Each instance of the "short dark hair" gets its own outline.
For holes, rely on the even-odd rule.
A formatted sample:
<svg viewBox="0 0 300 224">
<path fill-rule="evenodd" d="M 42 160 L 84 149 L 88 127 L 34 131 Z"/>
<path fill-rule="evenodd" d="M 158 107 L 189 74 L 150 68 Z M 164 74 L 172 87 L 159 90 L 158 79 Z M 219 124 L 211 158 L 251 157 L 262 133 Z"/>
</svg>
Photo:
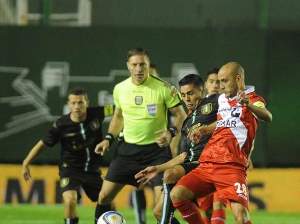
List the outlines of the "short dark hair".
<svg viewBox="0 0 300 224">
<path fill-rule="evenodd" d="M 218 74 L 219 70 L 219 67 L 214 67 L 213 69 L 209 70 L 206 74 L 206 79 L 208 79 L 209 75 L 212 74 Z"/>
<path fill-rule="evenodd" d="M 127 60 L 131 59 L 129 58 L 135 55 L 144 55 L 148 57 L 149 59 L 149 55 L 148 53 L 145 49 L 141 48 L 132 48 L 134 49 L 130 49 L 127 54 Z"/>
<path fill-rule="evenodd" d="M 87 91 L 83 88 L 81 87 L 76 87 L 72 89 L 69 91 L 68 97 L 70 95 L 75 95 L 77 96 L 82 95 L 86 97 L 87 99 L 88 97 Z"/>
<path fill-rule="evenodd" d="M 203 79 L 199 76 L 201 75 L 193 74 L 189 74 L 185 76 L 179 81 L 179 86 L 188 85 L 188 84 L 192 84 L 197 87 L 203 87 L 204 84 Z"/>
</svg>

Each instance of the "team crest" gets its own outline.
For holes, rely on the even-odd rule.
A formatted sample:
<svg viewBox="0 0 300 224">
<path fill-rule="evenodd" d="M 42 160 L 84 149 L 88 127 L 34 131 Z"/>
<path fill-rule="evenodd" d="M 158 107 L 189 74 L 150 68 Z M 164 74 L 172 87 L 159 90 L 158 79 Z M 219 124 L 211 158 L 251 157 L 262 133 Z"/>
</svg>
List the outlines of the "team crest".
<svg viewBox="0 0 300 224">
<path fill-rule="evenodd" d="M 148 114 L 152 116 L 155 116 L 157 112 L 157 105 L 155 104 L 148 104 L 147 106 Z"/>
<path fill-rule="evenodd" d="M 201 108 L 201 114 L 202 114 L 206 115 L 211 113 L 212 111 L 212 103 L 210 103 L 203 105 Z"/>
<path fill-rule="evenodd" d="M 141 105 L 143 102 L 143 97 L 141 96 L 135 96 L 135 104 L 137 105 Z"/>
<path fill-rule="evenodd" d="M 60 181 L 60 187 L 62 188 L 66 187 L 69 183 L 69 178 L 62 178 Z"/>
<path fill-rule="evenodd" d="M 100 125 L 100 124 L 99 120 L 95 119 L 96 120 L 91 121 L 89 125 L 92 130 L 94 131 L 99 129 Z"/>
</svg>

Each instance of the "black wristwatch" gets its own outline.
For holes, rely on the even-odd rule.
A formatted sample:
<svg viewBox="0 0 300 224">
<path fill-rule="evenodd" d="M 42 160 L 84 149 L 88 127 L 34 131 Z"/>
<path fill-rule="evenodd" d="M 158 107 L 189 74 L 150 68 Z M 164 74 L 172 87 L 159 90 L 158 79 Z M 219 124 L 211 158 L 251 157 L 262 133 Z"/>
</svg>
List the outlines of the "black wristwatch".
<svg viewBox="0 0 300 224">
<path fill-rule="evenodd" d="M 104 138 L 104 139 L 108 140 L 110 145 L 115 141 L 115 137 L 110 133 L 107 133 Z"/>
</svg>

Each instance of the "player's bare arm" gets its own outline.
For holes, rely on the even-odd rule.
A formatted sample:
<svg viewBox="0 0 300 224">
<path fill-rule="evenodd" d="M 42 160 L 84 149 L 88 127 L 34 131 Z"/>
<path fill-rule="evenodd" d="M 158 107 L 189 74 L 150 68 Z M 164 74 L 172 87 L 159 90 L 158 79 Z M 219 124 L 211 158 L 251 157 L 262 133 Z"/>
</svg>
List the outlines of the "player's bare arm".
<svg viewBox="0 0 300 224">
<path fill-rule="evenodd" d="M 183 123 L 187 115 L 186 114 L 184 110 L 182 105 L 180 105 L 176 107 L 170 109 L 170 111 L 174 117 L 174 121 L 173 125 L 177 128 L 178 132 L 177 134 L 172 140 L 170 144 L 171 151 L 172 153 L 172 157 L 174 157 L 177 155 L 177 151 L 181 136 L 181 132 L 178 130 L 181 130 Z"/>
<path fill-rule="evenodd" d="M 160 173 L 165 171 L 166 170 L 174 167 L 175 166 L 183 163 L 187 154 L 186 152 L 183 152 L 169 161 L 159 165 L 154 166 L 150 166 L 141 171 L 135 175 L 135 179 L 136 178 L 138 183 L 146 184 L 147 183 L 156 176 Z"/>
<path fill-rule="evenodd" d="M 216 122 L 213 122 L 213 123 L 206 125 L 199 123 L 197 124 L 192 127 L 188 134 L 188 138 L 193 142 L 197 144 L 198 144 L 200 140 L 203 135 L 207 135 L 213 133 L 216 127 Z"/>
<path fill-rule="evenodd" d="M 120 133 L 123 128 L 123 118 L 122 111 L 120 108 L 116 108 L 109 126 L 108 131 L 109 134 L 107 135 L 112 135 L 111 138 L 115 138 Z M 110 140 L 106 138 L 98 144 L 97 145 L 95 149 L 95 153 L 103 155 L 110 145 Z"/>
<path fill-rule="evenodd" d="M 22 166 L 22 175 L 25 181 L 30 181 L 31 179 L 30 169 L 29 166 L 32 160 L 38 156 L 42 150 L 43 149 L 45 148 L 45 145 L 41 139 L 30 151 L 26 157 L 23 161 Z"/>
<path fill-rule="evenodd" d="M 266 108 L 263 102 L 259 102 L 251 103 L 248 96 L 243 92 L 239 92 L 238 95 L 238 99 L 240 103 L 244 105 L 259 119 L 267 122 L 271 122 L 272 120 L 272 115 L 270 111 Z"/>
</svg>

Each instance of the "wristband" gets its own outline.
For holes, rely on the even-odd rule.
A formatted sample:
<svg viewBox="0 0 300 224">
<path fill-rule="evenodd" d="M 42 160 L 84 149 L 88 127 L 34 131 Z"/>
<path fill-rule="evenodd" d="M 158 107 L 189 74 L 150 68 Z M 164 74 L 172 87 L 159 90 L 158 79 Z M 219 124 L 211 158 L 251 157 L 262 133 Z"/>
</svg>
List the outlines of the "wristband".
<svg viewBox="0 0 300 224">
<path fill-rule="evenodd" d="M 172 137 L 176 136 L 177 132 L 177 128 L 175 127 L 172 127 L 168 128 L 169 133 L 170 131 L 171 137 Z"/>
<path fill-rule="evenodd" d="M 104 139 L 108 140 L 110 145 L 115 141 L 115 137 L 110 133 L 107 133 L 104 138 Z"/>
</svg>

